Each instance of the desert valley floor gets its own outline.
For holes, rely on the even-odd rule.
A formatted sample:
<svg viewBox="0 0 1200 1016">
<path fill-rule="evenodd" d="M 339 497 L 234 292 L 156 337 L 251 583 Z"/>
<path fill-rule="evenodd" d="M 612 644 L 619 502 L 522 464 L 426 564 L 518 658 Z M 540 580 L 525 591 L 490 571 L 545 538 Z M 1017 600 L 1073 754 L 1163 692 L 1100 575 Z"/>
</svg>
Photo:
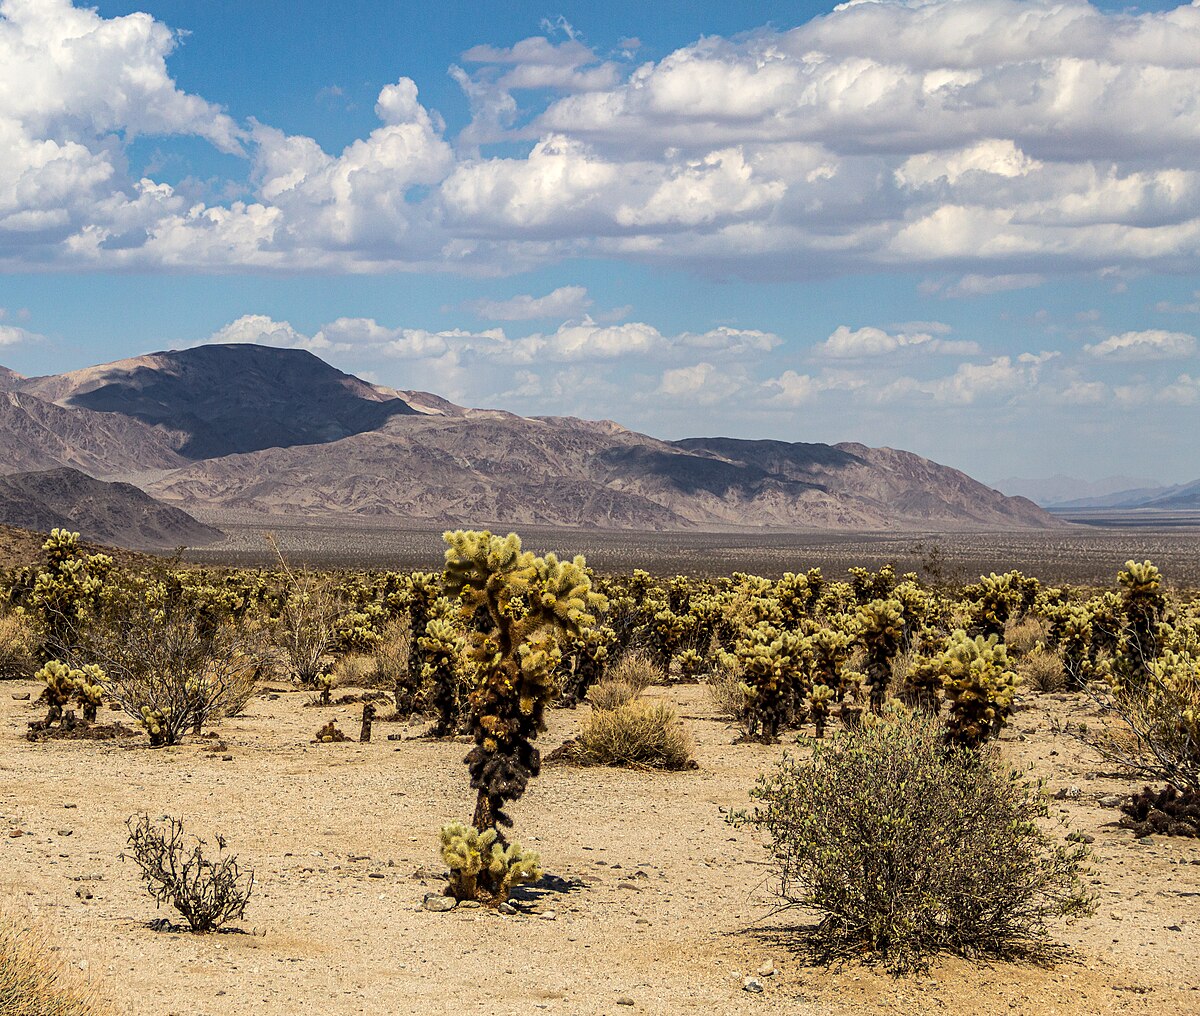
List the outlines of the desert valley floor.
<svg viewBox="0 0 1200 1016">
<path fill-rule="evenodd" d="M 372 744 L 311 744 L 312 733 L 330 715 L 353 731 L 360 706 L 310 707 L 308 694 L 278 687 L 220 726 L 221 744 L 193 739 L 175 748 L 150 750 L 140 734 L 115 742 L 26 742 L 22 736 L 35 709 L 15 697 L 39 686 L 6 682 L 0 702 L 0 880 L 8 908 L 44 923 L 71 965 L 130 1016 L 206 1016 L 439 1012 L 494 1014 L 755 1013 L 836 1014 L 914 1012 L 961 1014 L 1191 1013 L 1200 1011 L 1200 841 L 1155 837 L 1137 841 L 1098 798 L 1139 789 L 1134 781 L 1114 777 L 1079 743 L 1052 730 L 1056 720 L 1087 715 L 1087 701 L 1069 694 L 1027 696 L 998 746 L 1006 759 L 1046 779 L 1049 793 L 1077 786 L 1079 797 L 1053 802 L 1052 814 L 1095 839 L 1091 880 L 1099 895 L 1096 915 L 1053 931 L 1066 949 L 1053 966 L 937 960 L 928 975 L 899 979 L 857 963 L 832 968 L 805 966 L 791 931 L 812 918 L 800 912 L 774 913 L 764 852 L 749 833 L 725 826 L 722 809 L 744 806 L 754 778 L 788 748 L 735 743 L 737 729 L 714 715 L 703 686 L 683 685 L 649 690 L 676 703 L 696 743 L 698 769 L 680 774 L 547 766 L 515 809 L 516 838 L 540 851 L 555 888 L 523 891 L 525 912 L 510 917 L 479 909 L 436 914 L 420 909 L 423 896 L 440 887 L 435 834 L 444 820 L 469 813 L 462 743 L 419 739 L 420 728 L 379 723 Z M 256 874 L 256 891 L 239 932 L 202 936 L 153 930 L 151 922 L 166 917 L 141 890 L 135 865 L 117 861 L 125 842 L 124 817 L 139 810 L 185 815 L 196 833 L 224 836 Z M 552 711 L 543 751 L 557 745 L 577 728 L 585 709 Z M 773 965 L 761 996 L 743 991 L 741 976 Z"/>
</svg>

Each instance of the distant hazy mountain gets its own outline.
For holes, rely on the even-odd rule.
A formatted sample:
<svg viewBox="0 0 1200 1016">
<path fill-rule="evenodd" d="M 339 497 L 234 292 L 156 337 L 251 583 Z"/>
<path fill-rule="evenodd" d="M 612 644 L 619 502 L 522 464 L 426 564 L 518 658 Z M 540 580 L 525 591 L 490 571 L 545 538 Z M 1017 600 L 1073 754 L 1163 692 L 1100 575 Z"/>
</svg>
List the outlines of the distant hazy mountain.
<svg viewBox="0 0 1200 1016">
<path fill-rule="evenodd" d="M 200 522 L 179 508 L 162 504 L 130 484 L 102 482 L 73 469 L 62 468 L 0 476 L 0 523 L 45 532 L 58 527 L 80 532 L 84 538 L 107 544 L 141 549 L 172 548 L 182 545 L 195 546 L 214 542 L 224 536 L 221 532 Z"/>
<path fill-rule="evenodd" d="M 1005 496 L 960 472 L 906 452 L 850 444 L 830 445 L 706 438 L 667 443 L 611 423 L 552 417 L 524 418 L 500 411 L 466 409 L 431 394 L 382 388 L 345 374 L 307 352 L 246 345 L 216 345 L 154 354 L 52 377 L 18 380 L 10 397 L 31 417 L 39 402 L 46 432 L 38 450 L 101 476 L 130 476 L 154 495 L 179 505 L 234 508 L 290 515 L 386 515 L 428 524 L 539 524 L 651 529 L 745 526 L 840 529 L 995 528 L 1050 527 L 1063 524 L 1026 499 Z M 5 421 L 0 417 L 0 438 L 8 441 Z"/>
<path fill-rule="evenodd" d="M 1186 484 L 1170 486 L 1158 486 L 1123 490 L 1103 497 L 1085 498 L 1055 506 L 1062 508 L 1097 508 L 1179 510 L 1200 510 L 1200 480 Z"/>
<path fill-rule="evenodd" d="M 1044 507 L 1053 507 L 1085 499 L 1100 498 L 1138 488 L 1159 488 L 1162 484 L 1157 480 L 1122 476 L 1113 476 L 1095 481 L 1088 481 L 1059 474 L 1048 478 L 1009 478 L 999 481 L 994 486 L 1007 495 L 1025 497 Z"/>
</svg>

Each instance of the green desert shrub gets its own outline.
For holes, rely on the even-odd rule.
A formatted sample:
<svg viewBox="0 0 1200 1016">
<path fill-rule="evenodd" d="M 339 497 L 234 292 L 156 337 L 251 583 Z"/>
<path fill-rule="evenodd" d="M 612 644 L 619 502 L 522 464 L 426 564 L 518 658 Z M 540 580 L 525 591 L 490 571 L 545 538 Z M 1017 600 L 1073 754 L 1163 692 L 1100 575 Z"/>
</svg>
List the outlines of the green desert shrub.
<svg viewBox="0 0 1200 1016">
<path fill-rule="evenodd" d="M 242 872 L 235 855 L 227 854 L 225 838 L 216 836 L 217 852 L 205 854 L 206 843 L 202 840 L 186 835 L 181 819 L 168 817 L 155 822 L 143 813 L 127 820 L 129 850 L 148 892 L 158 905 L 169 903 L 185 918 L 192 931 L 202 933 L 216 930 L 227 922 L 242 918 L 252 892 L 254 880 L 253 871 Z"/>
<path fill-rule="evenodd" d="M 1060 845 L 1039 824 L 1048 811 L 1039 790 L 986 754 L 948 743 L 936 718 L 898 711 L 894 715 L 814 746 L 810 762 L 788 756 L 751 791 L 754 809 L 731 816 L 732 823 L 765 832 L 774 862 L 777 894 L 789 904 L 817 910 L 823 918 L 809 939 L 814 951 L 827 957 L 869 955 L 898 972 L 924 965 L 930 955 L 945 951 L 967 956 L 1000 956 L 1035 951 L 1047 943 L 1047 925 L 1053 918 L 1071 918 L 1087 912 L 1091 901 L 1081 882 L 1087 849 Z"/>
<path fill-rule="evenodd" d="M 0 1014 L 7 1016 L 98 1016 L 107 1010 L 98 1003 L 90 991 L 66 972 L 62 963 L 54 958 L 52 948 L 39 933 L 30 928 L 27 920 L 19 920 L 8 914 L 0 915 Z"/>
<path fill-rule="evenodd" d="M 683 770 L 692 764 L 692 740 L 670 704 L 636 699 L 610 710 L 594 710 L 585 722 L 576 740 L 575 759 L 582 764 L 654 769 Z"/>
</svg>

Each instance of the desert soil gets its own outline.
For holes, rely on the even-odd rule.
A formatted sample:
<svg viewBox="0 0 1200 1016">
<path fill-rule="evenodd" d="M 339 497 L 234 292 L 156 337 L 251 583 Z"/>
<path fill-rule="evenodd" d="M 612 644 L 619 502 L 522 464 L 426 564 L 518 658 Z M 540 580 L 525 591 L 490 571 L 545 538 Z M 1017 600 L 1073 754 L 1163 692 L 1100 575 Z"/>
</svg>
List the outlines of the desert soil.
<svg viewBox="0 0 1200 1016">
<path fill-rule="evenodd" d="M 753 780 L 787 749 L 733 743 L 737 730 L 714 716 L 702 687 L 651 689 L 676 703 L 696 741 L 697 770 L 670 774 L 548 766 L 515 808 L 515 839 L 540 851 L 556 888 L 526 891 L 525 912 L 509 917 L 481 909 L 434 913 L 420 909 L 423 896 L 440 888 L 436 833 L 443 822 L 471 815 L 462 743 L 417 739 L 417 728 L 377 723 L 372 744 L 311 744 L 312 733 L 331 715 L 353 737 L 361 706 L 310 708 L 303 692 L 261 697 L 219 729 L 225 748 L 194 740 L 172 749 L 151 750 L 140 735 L 114 742 L 25 742 L 23 732 L 36 709 L 13 695 L 38 691 L 36 684 L 13 682 L 0 689 L 0 880 L 7 910 L 30 917 L 49 930 L 65 958 L 113 1002 L 116 1013 L 193 1016 L 388 1013 L 566 1014 L 901 1013 L 1200 1013 L 1200 841 L 1160 838 L 1138 841 L 1112 824 L 1120 814 L 1097 804 L 1100 796 L 1137 790 L 1137 783 L 1105 774 L 1102 762 L 1050 724 L 1087 708 L 1074 696 L 1037 696 L 1018 714 L 1000 746 L 1010 760 L 1047 779 L 1049 792 L 1078 786 L 1080 798 L 1054 802 L 1054 812 L 1095 839 L 1092 880 L 1100 898 L 1095 916 L 1053 931 L 1068 949 L 1054 966 L 940 959 L 926 975 L 897 979 L 858 962 L 827 969 L 803 965 L 791 929 L 812 922 L 810 913 L 774 913 L 765 852 L 751 835 L 725 826 L 722 809 L 744 806 Z M 120 863 L 127 815 L 181 815 L 198 834 L 222 834 L 256 874 L 255 893 L 239 932 L 202 936 L 153 929 L 152 922 L 175 913 L 155 910 L 132 862 Z M 545 749 L 574 733 L 584 709 L 553 712 Z M 741 978 L 768 962 L 777 968 L 760 995 L 743 991 Z"/>
</svg>

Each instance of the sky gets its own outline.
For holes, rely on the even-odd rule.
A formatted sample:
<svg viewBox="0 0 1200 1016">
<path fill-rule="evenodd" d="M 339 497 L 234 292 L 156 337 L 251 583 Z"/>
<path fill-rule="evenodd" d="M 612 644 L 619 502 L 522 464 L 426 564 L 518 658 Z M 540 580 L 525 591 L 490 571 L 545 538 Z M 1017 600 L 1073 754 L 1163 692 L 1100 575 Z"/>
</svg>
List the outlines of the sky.
<svg viewBox="0 0 1200 1016">
<path fill-rule="evenodd" d="M 379 383 L 525 414 L 607 418 L 662 438 L 708 435 L 885 445 L 914 451 L 983 478 L 1126 475 L 1171 483 L 1200 478 L 1196 439 L 1200 378 L 1200 5 L 1088 3 L 1071 0 L 882 0 L 848 4 L 737 2 L 443 2 L 111 0 L 0 0 L 0 363 L 25 375 L 54 373 L 162 349 L 238 340 L 309 349 L 337 367 Z"/>
</svg>

